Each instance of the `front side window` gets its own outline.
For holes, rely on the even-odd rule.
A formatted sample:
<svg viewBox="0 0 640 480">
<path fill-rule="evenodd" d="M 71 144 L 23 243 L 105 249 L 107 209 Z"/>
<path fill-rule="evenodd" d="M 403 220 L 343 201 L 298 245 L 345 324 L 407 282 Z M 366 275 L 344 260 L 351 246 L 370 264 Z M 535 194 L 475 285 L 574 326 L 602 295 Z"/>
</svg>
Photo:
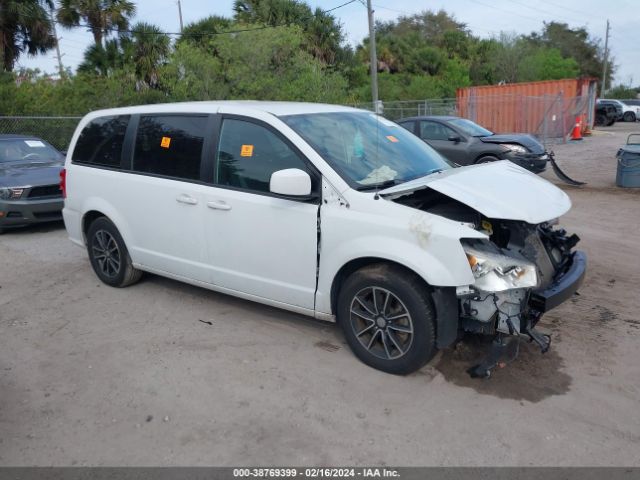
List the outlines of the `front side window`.
<svg viewBox="0 0 640 480">
<path fill-rule="evenodd" d="M 234 187 L 261 192 L 269 192 L 269 184 L 272 173 L 282 169 L 295 168 L 308 171 L 304 160 L 278 136 L 267 128 L 251 122 L 234 119 L 224 119 L 222 125 L 216 160 L 216 184 Z"/>
<path fill-rule="evenodd" d="M 453 166 L 434 150 L 414 135 L 397 124 L 367 112 L 354 111 L 289 115 L 279 117 L 308 142 L 311 147 L 349 183 L 359 190 L 375 188 L 383 184 L 397 184 Z"/>
<path fill-rule="evenodd" d="M 425 121 L 420 121 L 420 136 L 425 140 L 448 140 L 449 137 L 457 134 L 452 129 L 442 124 L 437 122 Z"/>
<path fill-rule="evenodd" d="M 75 146 L 72 157 L 72 162 L 94 165 L 119 168 L 121 163 L 121 159 L 122 149 L 130 116 L 125 115 L 113 116 L 102 117 L 92 120 L 82 131 Z"/>
<path fill-rule="evenodd" d="M 204 115 L 141 115 L 136 137 L 132 169 L 135 171 L 190 180 L 200 180 L 200 166 L 208 116 Z"/>
</svg>

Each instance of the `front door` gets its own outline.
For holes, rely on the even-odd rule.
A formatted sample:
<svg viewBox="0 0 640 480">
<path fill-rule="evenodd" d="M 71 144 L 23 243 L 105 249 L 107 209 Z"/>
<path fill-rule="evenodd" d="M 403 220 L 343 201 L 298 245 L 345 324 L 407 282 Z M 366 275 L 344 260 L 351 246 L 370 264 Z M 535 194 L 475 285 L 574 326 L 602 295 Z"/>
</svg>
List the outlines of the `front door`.
<svg viewBox="0 0 640 480">
<path fill-rule="evenodd" d="M 421 120 L 419 123 L 419 136 L 427 143 L 442 155 L 450 161 L 464 165 L 469 163 L 467 150 L 468 144 L 456 131 L 445 125 L 439 122 L 433 121 Z M 454 141 L 449 139 L 453 137 L 458 137 L 461 141 Z"/>
<path fill-rule="evenodd" d="M 314 190 L 318 191 L 318 177 L 299 152 L 271 127 L 248 119 L 234 117 L 223 118 L 215 158 L 214 183 L 205 196 L 206 214 L 204 218 L 205 235 L 212 271 L 212 283 L 227 289 L 289 305 L 313 310 L 316 282 L 319 201 L 301 201 L 279 197 L 269 192 L 269 182 L 272 173 L 281 169 L 298 168 L 310 173 Z"/>
</svg>

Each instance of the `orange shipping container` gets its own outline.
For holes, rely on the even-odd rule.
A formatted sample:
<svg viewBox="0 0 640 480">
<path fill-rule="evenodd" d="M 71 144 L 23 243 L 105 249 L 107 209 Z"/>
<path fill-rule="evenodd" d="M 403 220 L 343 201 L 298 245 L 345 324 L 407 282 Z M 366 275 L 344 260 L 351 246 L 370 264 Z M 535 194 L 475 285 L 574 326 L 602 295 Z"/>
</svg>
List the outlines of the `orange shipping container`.
<svg viewBox="0 0 640 480">
<path fill-rule="evenodd" d="M 581 78 L 471 87 L 457 89 L 457 109 L 460 116 L 468 118 L 497 133 L 520 132 L 533 134 L 543 138 L 565 138 L 574 126 L 576 117 L 581 117 L 583 130 L 593 127 L 593 122 L 596 94 L 597 78 Z"/>
</svg>

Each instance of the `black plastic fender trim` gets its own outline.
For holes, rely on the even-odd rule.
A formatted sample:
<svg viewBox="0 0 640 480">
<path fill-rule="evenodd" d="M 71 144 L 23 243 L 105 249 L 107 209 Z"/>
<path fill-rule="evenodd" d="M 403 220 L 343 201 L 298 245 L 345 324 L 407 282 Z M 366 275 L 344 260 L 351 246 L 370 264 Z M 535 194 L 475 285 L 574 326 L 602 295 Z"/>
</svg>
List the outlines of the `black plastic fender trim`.
<svg viewBox="0 0 640 480">
<path fill-rule="evenodd" d="M 440 349 L 445 348 L 453 344 L 458 339 L 459 319 L 459 313 L 458 300 L 456 294 L 456 287 L 434 287 L 432 293 L 436 316 L 436 347 Z"/>
</svg>

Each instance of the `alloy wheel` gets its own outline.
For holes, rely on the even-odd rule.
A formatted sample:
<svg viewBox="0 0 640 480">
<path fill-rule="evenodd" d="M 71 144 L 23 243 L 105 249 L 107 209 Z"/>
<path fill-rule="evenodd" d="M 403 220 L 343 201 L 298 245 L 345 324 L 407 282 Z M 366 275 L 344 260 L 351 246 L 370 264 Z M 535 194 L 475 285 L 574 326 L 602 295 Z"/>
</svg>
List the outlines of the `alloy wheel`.
<svg viewBox="0 0 640 480">
<path fill-rule="evenodd" d="M 95 232 L 92 242 L 92 253 L 102 274 L 109 278 L 113 278 L 117 276 L 120 271 L 121 265 L 121 257 L 120 250 L 115 239 L 108 231 L 102 229 Z"/>
<path fill-rule="evenodd" d="M 410 349 L 414 337 L 413 323 L 408 310 L 402 301 L 395 295 L 387 289 L 376 287 L 368 287 L 361 290 L 353 297 L 350 307 L 350 323 L 354 333 L 359 342 L 368 352 L 377 357 L 386 360 L 395 360 L 405 355 Z"/>
</svg>

